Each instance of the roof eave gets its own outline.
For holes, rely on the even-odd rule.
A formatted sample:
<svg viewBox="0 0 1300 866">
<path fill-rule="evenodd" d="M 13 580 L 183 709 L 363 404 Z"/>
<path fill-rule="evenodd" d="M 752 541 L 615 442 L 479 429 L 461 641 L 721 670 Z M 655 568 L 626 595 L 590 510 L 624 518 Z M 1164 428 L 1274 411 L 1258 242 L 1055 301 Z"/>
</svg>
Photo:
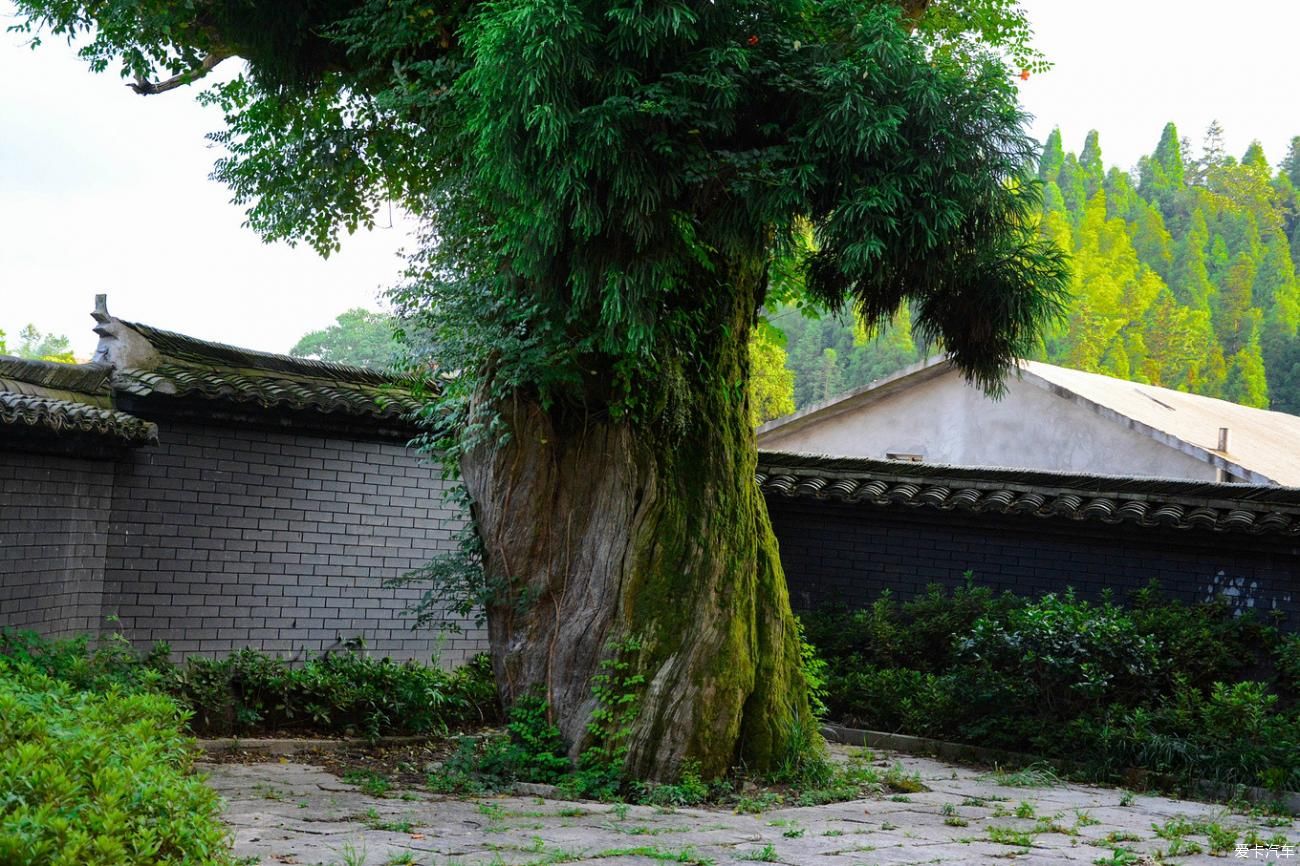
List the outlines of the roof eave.
<svg viewBox="0 0 1300 866">
<path fill-rule="evenodd" d="M 1070 401 L 1106 420 L 1143 435 L 1157 442 L 1243 479 L 1250 484 L 1267 485 L 1280 485 L 1278 480 L 1230 459 L 1223 453 L 1209 449 L 1147 424 L 1088 398 L 1071 389 L 1036 374 L 1032 369 L 1021 366 L 1022 379 L 1054 395 Z"/>
</svg>

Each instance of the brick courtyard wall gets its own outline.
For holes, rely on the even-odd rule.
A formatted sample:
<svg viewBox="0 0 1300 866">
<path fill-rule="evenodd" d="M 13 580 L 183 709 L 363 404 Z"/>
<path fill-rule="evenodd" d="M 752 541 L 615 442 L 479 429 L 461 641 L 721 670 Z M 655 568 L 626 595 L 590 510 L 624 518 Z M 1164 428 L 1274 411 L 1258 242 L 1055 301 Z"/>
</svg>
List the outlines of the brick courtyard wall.
<svg viewBox="0 0 1300 866">
<path fill-rule="evenodd" d="M 1165 594 L 1191 603 L 1222 595 L 1239 608 L 1282 612 L 1282 626 L 1300 631 L 1300 540 L 1242 534 L 1130 527 L 1022 515 L 968 514 L 902 506 L 894 508 L 773 497 L 767 499 L 794 608 L 813 609 L 828 604 L 867 606 L 887 588 L 900 601 L 923 593 L 930 582 L 951 588 L 963 584 L 968 570 L 976 584 L 1032 596 L 1073 587 L 1080 595 L 1095 599 L 1108 588 L 1118 600 L 1156 578 Z"/>
<path fill-rule="evenodd" d="M 487 648 L 486 633 L 466 622 L 464 634 L 437 636 L 428 630 L 412 631 L 403 610 L 419 597 L 418 589 L 383 587 L 383 582 L 420 565 L 453 545 L 459 517 L 442 499 L 444 487 L 437 470 L 399 443 L 159 420 L 161 445 L 134 450 L 118 464 L 106 562 L 104 612 L 118 615 L 123 631 L 138 644 L 166 640 L 177 654 L 221 655 L 244 646 L 288 656 L 318 652 L 360 637 L 373 654 L 454 665 Z"/>
<path fill-rule="evenodd" d="M 92 631 L 98 628 L 113 476 L 113 462 L 0 449 L 0 628 L 29 629 L 48 637 L 63 637 Z"/>
</svg>

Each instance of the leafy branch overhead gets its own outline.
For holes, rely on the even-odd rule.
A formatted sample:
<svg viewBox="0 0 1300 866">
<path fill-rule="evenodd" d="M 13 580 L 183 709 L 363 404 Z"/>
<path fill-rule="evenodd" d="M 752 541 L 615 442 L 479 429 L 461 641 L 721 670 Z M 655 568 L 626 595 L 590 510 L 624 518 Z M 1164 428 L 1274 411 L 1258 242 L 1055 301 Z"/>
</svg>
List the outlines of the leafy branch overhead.
<svg viewBox="0 0 1300 866">
<path fill-rule="evenodd" d="M 197 80 L 222 56 L 247 60 L 246 72 L 205 92 L 227 115 L 227 127 L 212 137 L 229 151 L 213 171 L 249 209 L 249 224 L 268 238 L 308 242 L 325 253 L 337 248 L 340 232 L 371 226 L 377 207 L 391 199 L 427 215 L 434 201 L 443 266 L 473 271 L 466 245 L 500 266 L 492 278 L 524 282 L 532 314 L 563 324 L 555 339 L 580 338 L 568 366 L 587 350 L 622 358 L 641 373 L 625 382 L 631 391 L 658 377 L 703 312 L 691 263 L 716 268 L 718 256 L 744 249 L 768 257 L 796 244 L 800 220 L 812 221 L 819 249 L 798 263 L 809 293 L 831 307 L 853 306 L 870 323 L 887 320 L 903 299 L 915 303 L 917 333 L 940 340 L 975 380 L 993 388 L 1011 357 L 1027 348 L 1036 322 L 1056 309 L 1064 262 L 1031 231 L 1036 191 L 1024 169 L 1033 155 L 1003 55 L 1020 67 L 1044 68 L 1019 5 L 1005 0 L 887 3 L 883 2 L 663 4 L 651 12 L 630 4 L 414 2 L 159 3 L 20 0 L 24 30 L 72 38 L 95 70 L 113 65 L 135 83 Z"/>
<path fill-rule="evenodd" d="M 626 774 L 666 782 L 689 763 L 711 779 L 739 760 L 761 769 L 796 763 L 812 743 L 807 685 L 773 534 L 753 482 L 756 457 L 750 413 L 754 358 L 747 349 L 772 280 L 830 310 L 851 310 L 869 325 L 887 321 L 906 302 L 915 333 L 944 347 L 967 376 L 991 391 L 1063 302 L 1065 255 L 1038 231 L 1039 183 L 1013 80 L 1031 59 L 1025 18 L 1012 0 L 731 0 L 713 3 L 624 0 L 445 0 L 251 0 L 239 3 L 18 0 L 31 28 L 84 38 L 83 55 L 101 69 L 116 57 L 129 80 L 155 82 L 202 71 L 204 58 L 226 54 L 247 60 L 245 72 L 206 91 L 227 122 L 212 138 L 227 152 L 214 169 L 264 238 L 306 242 L 327 254 L 389 200 L 424 218 L 417 249 L 394 299 L 412 353 L 439 374 L 439 425 L 428 431 L 432 445 L 460 468 L 476 529 L 462 564 L 443 575 L 485 598 L 498 684 L 507 703 L 544 690 L 555 728 L 572 758 L 592 736 L 591 683 L 607 669 L 608 645 L 638 634 L 635 668 L 648 684 L 616 752 Z"/>
</svg>

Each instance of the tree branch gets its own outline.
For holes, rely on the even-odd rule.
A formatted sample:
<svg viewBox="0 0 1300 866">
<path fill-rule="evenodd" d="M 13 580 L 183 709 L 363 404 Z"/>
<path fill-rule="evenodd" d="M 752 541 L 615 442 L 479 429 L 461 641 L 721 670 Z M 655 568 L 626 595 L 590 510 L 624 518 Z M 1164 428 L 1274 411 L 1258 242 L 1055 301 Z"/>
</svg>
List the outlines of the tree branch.
<svg viewBox="0 0 1300 866">
<path fill-rule="evenodd" d="M 139 95 L 156 95 L 193 82 L 205 76 L 220 63 L 232 55 L 219 53 L 211 53 L 206 55 L 198 66 L 159 82 L 152 82 L 142 77 L 137 77 L 136 81 L 127 85 Z"/>
<path fill-rule="evenodd" d="M 932 0 L 902 0 L 901 5 L 903 12 L 904 25 L 909 32 L 913 31 L 929 6 Z"/>
</svg>

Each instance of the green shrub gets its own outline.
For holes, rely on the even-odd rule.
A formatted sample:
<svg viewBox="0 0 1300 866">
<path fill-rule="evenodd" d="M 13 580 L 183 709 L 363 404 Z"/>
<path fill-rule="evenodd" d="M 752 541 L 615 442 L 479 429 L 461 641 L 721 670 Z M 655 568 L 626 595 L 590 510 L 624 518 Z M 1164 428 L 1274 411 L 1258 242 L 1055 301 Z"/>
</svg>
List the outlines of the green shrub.
<svg viewBox="0 0 1300 866">
<path fill-rule="evenodd" d="M 1160 647 L 1160 668 L 1157 672 L 1157 687 L 1163 690 L 1172 687 L 1174 677 L 1183 677 L 1194 687 L 1205 690 L 1217 681 L 1229 682 L 1245 678 L 1268 664 L 1268 649 L 1277 642 L 1278 630 L 1250 615 L 1242 615 L 1220 598 L 1197 604 L 1176 603 L 1163 598 L 1154 584 L 1132 594 L 1129 600 L 1130 614 L 1139 631 L 1152 639 Z"/>
<path fill-rule="evenodd" d="M 230 862 L 225 830 L 219 822 L 219 799 L 191 772 L 192 743 L 181 734 L 185 717 L 174 701 L 164 695 L 110 685 L 102 693 L 78 690 L 25 662 L 15 662 L 0 656 L 0 863 L 36 866 L 133 866 L 137 864 L 225 864 Z"/>
<path fill-rule="evenodd" d="M 1141 632 L 1126 613 L 1111 603 L 1096 605 L 1076 598 L 1071 590 L 1064 595 L 1048 594 L 1040 599 L 1012 608 L 997 618 L 986 615 L 978 619 L 958 642 L 959 651 L 978 665 L 1029 685 L 1024 695 L 1031 705 L 1025 711 L 1052 718 L 1071 717 L 1090 707 L 1100 707 L 1106 701 L 1145 691 L 1157 666 L 1156 643 Z"/>
<path fill-rule="evenodd" d="M 802 616 L 808 636 L 823 659 L 829 717 L 855 726 L 929 736 L 1072 759 L 1089 764 L 1099 777 L 1116 778 L 1134 767 L 1195 779 L 1300 789 L 1300 636 L 1279 634 L 1277 627 L 1220 603 L 1187 604 L 1162 598 L 1154 585 L 1133 594 L 1127 607 L 1078 599 L 1070 592 L 1033 599 L 976 588 L 968 584 L 949 593 L 932 586 L 925 595 L 898 605 L 887 592 L 864 610 L 830 609 Z"/>
<path fill-rule="evenodd" d="M 166 643 L 158 643 L 147 653 L 138 652 L 121 634 L 107 635 L 93 652 L 88 649 L 89 637 L 85 635 L 63 640 L 51 640 L 40 637 L 35 632 L 0 629 L 0 656 L 16 664 L 22 664 L 68 684 L 77 689 L 103 691 L 114 685 L 129 689 L 161 687 L 174 669 L 168 659 L 170 649 Z"/>
<path fill-rule="evenodd" d="M 1290 634 L 1282 637 L 1277 643 L 1274 650 L 1274 658 L 1277 671 L 1279 688 L 1283 691 L 1293 700 L 1300 697 L 1300 634 Z"/>
<path fill-rule="evenodd" d="M 495 685 L 489 661 L 482 655 L 452 672 L 412 662 L 398 663 L 349 651 L 312 658 L 298 666 L 247 648 L 223 658 L 192 657 L 180 666 L 169 662 L 170 648 L 161 643 L 147 653 L 139 653 L 120 635 L 109 636 L 92 652 L 85 637 L 50 642 L 30 633 L 0 632 L 0 657 L 24 664 L 79 689 L 102 691 L 112 688 L 145 689 L 169 693 L 191 712 L 190 727 L 196 734 L 213 735 L 292 730 L 376 737 L 389 734 L 441 733 L 456 725 L 495 721 L 499 717 Z"/>
<path fill-rule="evenodd" d="M 450 725 L 480 721 L 495 715 L 495 692 L 488 663 L 480 659 L 453 673 L 429 666 L 367 657 L 356 653 L 337 653 L 310 659 L 299 667 L 245 648 L 222 659 L 193 658 L 176 671 L 169 687 L 194 713 L 193 728 L 203 734 L 239 733 L 257 730 L 304 730 L 369 736 L 445 732 Z"/>
<path fill-rule="evenodd" d="M 525 781 L 553 785 L 573 769 L 561 732 L 548 718 L 549 708 L 543 699 L 533 696 L 524 696 L 517 700 L 511 709 L 505 735 L 488 741 L 480 765 L 480 772 L 487 777 L 504 781 Z"/>
</svg>

